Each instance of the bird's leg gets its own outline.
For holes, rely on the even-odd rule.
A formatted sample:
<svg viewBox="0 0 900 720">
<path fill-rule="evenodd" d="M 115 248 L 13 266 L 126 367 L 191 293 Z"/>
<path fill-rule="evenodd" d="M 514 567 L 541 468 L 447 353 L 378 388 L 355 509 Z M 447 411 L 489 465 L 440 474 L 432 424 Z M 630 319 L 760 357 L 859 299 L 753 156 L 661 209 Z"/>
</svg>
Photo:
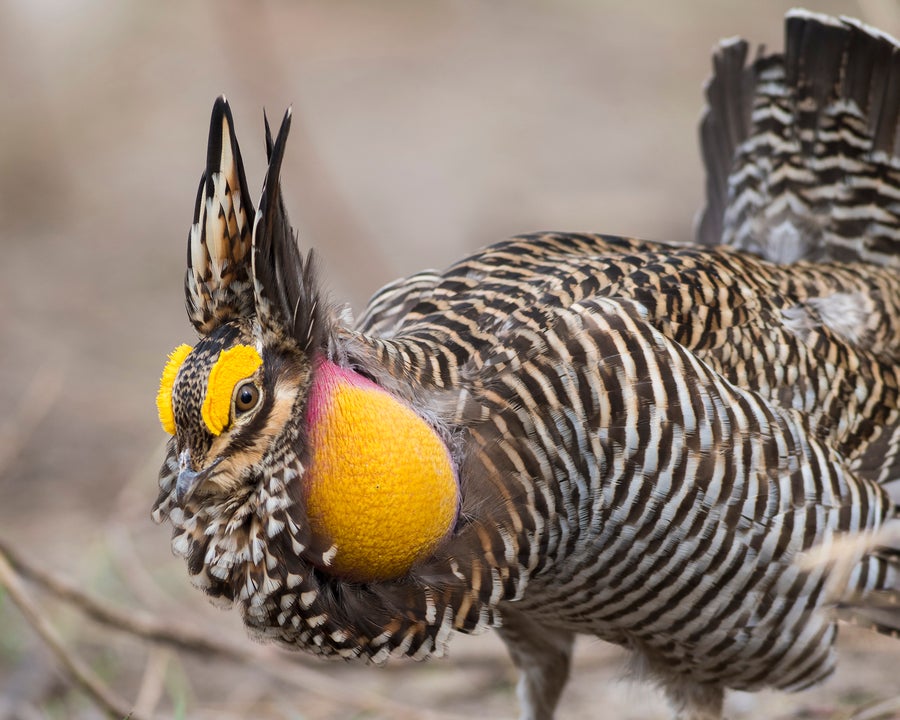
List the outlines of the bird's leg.
<svg viewBox="0 0 900 720">
<path fill-rule="evenodd" d="M 664 685 L 664 691 L 675 712 L 674 720 L 722 720 L 724 691 L 720 686 L 706 685 L 684 682 L 672 682 Z"/>
<path fill-rule="evenodd" d="M 670 661 L 656 653 L 651 648 L 632 637 L 631 644 L 630 670 L 635 679 L 650 680 L 663 691 L 673 712 L 673 720 L 722 720 L 724 689 L 721 685 L 692 681 L 688 675 L 675 671 Z"/>
<path fill-rule="evenodd" d="M 502 625 L 498 630 L 508 649 L 513 661 L 520 671 L 517 693 L 521 708 L 520 720 L 552 720 L 559 698 L 568 679 L 574 636 L 571 631 L 547 628 L 535 622 L 522 613 L 505 608 L 502 615 Z"/>
</svg>

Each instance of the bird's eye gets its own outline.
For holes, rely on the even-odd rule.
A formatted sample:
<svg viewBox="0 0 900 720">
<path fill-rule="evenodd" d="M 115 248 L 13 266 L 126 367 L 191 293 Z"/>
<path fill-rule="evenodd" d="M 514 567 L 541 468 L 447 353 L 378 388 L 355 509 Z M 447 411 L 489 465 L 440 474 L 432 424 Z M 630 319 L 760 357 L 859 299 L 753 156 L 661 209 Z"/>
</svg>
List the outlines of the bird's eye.
<svg viewBox="0 0 900 720">
<path fill-rule="evenodd" d="M 236 413 L 245 413 L 256 407 L 260 399 L 260 392 L 257 386 L 251 382 L 246 382 L 239 386 L 236 392 L 234 403 Z"/>
</svg>

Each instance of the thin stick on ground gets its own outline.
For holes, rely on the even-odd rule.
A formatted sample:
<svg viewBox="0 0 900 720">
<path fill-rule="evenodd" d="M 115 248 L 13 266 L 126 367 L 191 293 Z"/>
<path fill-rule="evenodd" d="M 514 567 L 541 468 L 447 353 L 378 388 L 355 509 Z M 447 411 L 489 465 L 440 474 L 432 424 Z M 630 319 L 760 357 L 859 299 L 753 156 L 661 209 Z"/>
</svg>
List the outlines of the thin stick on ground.
<svg viewBox="0 0 900 720">
<path fill-rule="evenodd" d="M 0 549 L 0 585 L 4 586 L 10 597 L 29 623 L 56 656 L 66 674 L 72 682 L 83 690 L 111 717 L 143 720 L 143 716 L 134 713 L 130 703 L 114 694 L 82 660 L 67 649 L 56 631 L 39 612 L 12 565 L 7 559 L 4 553 Z"/>
<path fill-rule="evenodd" d="M 900 695 L 891 698 L 872 703 L 856 710 L 849 716 L 848 720 L 890 720 L 890 718 L 897 718 L 900 713 Z"/>
<path fill-rule="evenodd" d="M 149 715 L 153 713 L 163 694 L 166 671 L 173 651 L 165 646 L 153 645 L 150 649 L 134 704 L 135 713 Z"/>
<path fill-rule="evenodd" d="M 57 598 L 73 606 L 100 624 L 146 640 L 200 655 L 206 659 L 216 658 L 250 666 L 260 672 L 285 683 L 333 701 L 339 697 L 341 703 L 363 711 L 375 711 L 397 719 L 448 720 L 457 719 L 461 716 L 417 709 L 371 692 L 357 689 L 348 694 L 346 684 L 327 675 L 254 645 L 245 646 L 190 628 L 163 622 L 144 612 L 130 609 L 126 612 L 109 603 L 89 595 L 73 584 L 27 561 L 4 541 L 0 540 L 0 559 L 12 568 Z"/>
<path fill-rule="evenodd" d="M 9 562 L 19 573 L 59 599 L 72 605 L 99 623 L 141 638 L 180 649 L 202 654 L 207 657 L 216 656 L 231 660 L 244 660 L 246 655 L 225 641 L 211 638 L 207 635 L 188 628 L 161 622 L 141 611 L 130 609 L 126 612 L 107 602 L 90 596 L 71 582 L 42 569 L 27 560 L 4 541 L 0 540 L 0 556 L 5 556 Z"/>
</svg>

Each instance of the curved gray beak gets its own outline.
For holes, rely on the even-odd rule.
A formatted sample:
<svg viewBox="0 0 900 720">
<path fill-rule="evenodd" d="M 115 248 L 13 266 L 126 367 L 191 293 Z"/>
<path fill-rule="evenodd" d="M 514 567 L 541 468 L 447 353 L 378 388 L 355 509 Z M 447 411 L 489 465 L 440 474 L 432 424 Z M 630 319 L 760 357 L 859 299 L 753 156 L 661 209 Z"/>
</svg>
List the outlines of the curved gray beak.
<svg viewBox="0 0 900 720">
<path fill-rule="evenodd" d="M 191 460 L 190 451 L 186 448 L 179 454 L 179 472 L 176 483 L 175 490 L 175 498 L 178 505 L 183 505 L 193 494 L 196 489 L 222 461 L 220 457 L 209 466 L 203 470 L 197 471 L 193 469 Z"/>
<path fill-rule="evenodd" d="M 190 453 L 188 449 L 184 449 L 179 456 L 179 472 L 176 483 L 175 492 L 176 501 L 180 506 L 188 499 L 195 489 L 199 481 L 200 473 L 192 469 Z"/>
</svg>

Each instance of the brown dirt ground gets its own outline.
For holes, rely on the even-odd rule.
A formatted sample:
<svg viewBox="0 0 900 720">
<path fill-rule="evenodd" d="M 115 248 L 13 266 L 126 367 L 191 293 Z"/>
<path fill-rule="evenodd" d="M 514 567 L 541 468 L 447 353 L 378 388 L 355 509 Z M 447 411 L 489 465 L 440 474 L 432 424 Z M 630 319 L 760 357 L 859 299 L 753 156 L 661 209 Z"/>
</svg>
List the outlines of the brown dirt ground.
<svg viewBox="0 0 900 720">
<path fill-rule="evenodd" d="M 294 103 L 294 129 L 284 172 L 288 203 L 304 244 L 318 247 L 335 296 L 358 308 L 381 283 L 424 267 L 445 265 L 465 252 L 517 232 L 544 229 L 592 230 L 670 240 L 686 240 L 701 200 L 702 180 L 695 137 L 710 49 L 719 38 L 738 34 L 779 49 L 782 17 L 790 2 L 569 0 L 264 2 L 141 3 L 87 0 L 77 3 L 13 0 L 0 7 L 0 354 L 0 536 L 40 564 L 64 573 L 82 587 L 126 608 L 141 608 L 247 644 L 236 614 L 217 611 L 189 587 L 181 563 L 169 555 L 168 532 L 149 521 L 163 439 L 154 412 L 155 387 L 166 352 L 191 336 L 182 308 L 183 247 L 205 151 L 208 112 L 217 93 L 229 93 L 253 187 L 263 173 L 262 106 L 278 117 L 287 103 Z M 233 664 L 166 650 L 115 635 L 39 595 L 46 616 L 113 689 L 166 717 L 394 718 L 393 699 L 420 717 L 513 717 L 515 675 L 496 637 L 456 638 L 447 661 L 394 664 L 385 670 L 303 661 L 321 676 L 337 681 L 345 694 L 273 680 L 256 664 Z M 842 668 L 828 684 L 802 694 L 733 695 L 728 705 L 731 718 L 848 718 L 853 709 L 900 694 L 900 643 L 847 629 L 841 638 Z M 5 595 L 0 594 L 0 718 L 95 718 L 100 711 L 61 680 L 55 663 Z M 664 718 L 666 709 L 655 690 L 623 679 L 627 662 L 620 649 L 583 637 L 559 717 Z M 858 15 L 894 34 L 900 33 L 900 15 L 894 0 L 815 1 L 815 10 Z M 361 711 L 347 700 L 367 693 L 377 696 Z"/>
</svg>

